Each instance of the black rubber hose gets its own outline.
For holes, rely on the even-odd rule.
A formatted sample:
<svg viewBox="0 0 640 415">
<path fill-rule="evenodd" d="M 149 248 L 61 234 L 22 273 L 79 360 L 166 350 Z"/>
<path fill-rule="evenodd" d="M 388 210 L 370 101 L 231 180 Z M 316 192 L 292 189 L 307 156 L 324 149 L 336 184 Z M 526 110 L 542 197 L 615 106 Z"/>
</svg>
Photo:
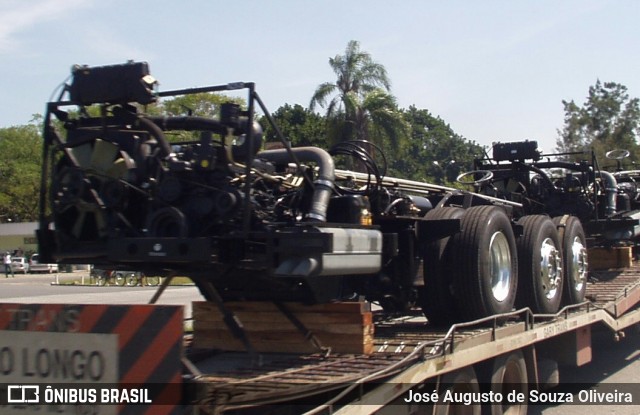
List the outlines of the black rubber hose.
<svg viewBox="0 0 640 415">
<path fill-rule="evenodd" d="M 193 116 L 175 116 L 171 117 L 149 117 L 147 118 L 163 130 L 173 130 L 196 131 L 202 130 L 222 134 L 226 134 L 227 128 L 225 125 L 221 124 L 219 120 L 203 117 Z"/>
<path fill-rule="evenodd" d="M 153 120 L 143 117 L 137 117 L 137 123 L 151 134 L 157 141 L 163 154 L 161 155 L 164 157 L 169 157 L 172 153 L 171 147 L 162 130 Z"/>
<path fill-rule="evenodd" d="M 335 178 L 335 170 L 333 158 L 326 151 L 316 147 L 297 147 L 291 149 L 292 153 L 301 161 L 306 161 L 315 162 L 318 166 L 318 177 L 314 182 L 314 192 L 310 209 L 306 216 L 306 220 L 313 221 L 326 222 L 326 214 L 329 202 L 333 189 Z M 255 158 L 262 158 L 277 164 L 281 164 L 293 162 L 291 155 L 287 149 L 276 149 L 263 151 L 257 154 Z"/>
</svg>

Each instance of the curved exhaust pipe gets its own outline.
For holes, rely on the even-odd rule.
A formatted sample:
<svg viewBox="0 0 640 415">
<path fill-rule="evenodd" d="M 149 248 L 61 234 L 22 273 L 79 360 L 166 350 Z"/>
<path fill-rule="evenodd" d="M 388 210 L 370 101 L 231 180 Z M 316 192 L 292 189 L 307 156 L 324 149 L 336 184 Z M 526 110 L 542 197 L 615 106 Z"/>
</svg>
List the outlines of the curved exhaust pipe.
<svg viewBox="0 0 640 415">
<path fill-rule="evenodd" d="M 308 221 L 326 222 L 326 215 L 330 197 L 333 190 L 335 178 L 335 170 L 333 158 L 326 151 L 316 147 L 298 147 L 289 149 L 300 161 L 315 162 L 318 166 L 319 170 L 318 177 L 314 182 L 314 192 L 310 210 L 306 217 Z M 280 164 L 294 162 L 288 149 L 275 149 L 263 151 L 257 154 L 255 158 L 262 158 L 273 163 Z"/>
<path fill-rule="evenodd" d="M 617 186 L 617 181 L 614 176 L 610 173 L 605 171 L 598 171 L 597 174 L 604 180 L 605 184 L 605 193 L 607 198 L 606 213 L 608 215 L 612 215 L 616 213 L 617 209 L 617 195 L 618 191 Z"/>
</svg>

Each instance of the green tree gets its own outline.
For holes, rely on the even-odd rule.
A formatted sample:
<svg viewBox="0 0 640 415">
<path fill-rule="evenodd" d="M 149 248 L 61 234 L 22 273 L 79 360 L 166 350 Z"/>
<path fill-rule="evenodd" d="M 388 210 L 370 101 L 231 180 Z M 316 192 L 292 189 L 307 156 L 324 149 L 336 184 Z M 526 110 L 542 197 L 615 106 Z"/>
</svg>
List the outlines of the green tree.
<svg viewBox="0 0 640 415">
<path fill-rule="evenodd" d="M 10 220 L 14 222 L 35 221 L 38 216 L 38 208 L 42 154 L 42 143 L 39 126 L 35 122 L 31 124 L 0 129 L 0 222 L 6 222 Z"/>
<path fill-rule="evenodd" d="M 398 109 L 394 97 L 381 89 L 375 89 L 360 96 L 351 93 L 347 95 L 345 102 L 347 106 L 354 115 L 354 120 L 353 124 L 355 131 L 355 138 L 359 140 L 371 141 L 381 146 L 386 140 L 391 146 L 394 151 L 398 150 L 409 133 L 409 126 L 406 122 L 402 114 Z"/>
<path fill-rule="evenodd" d="M 394 148 L 398 148 L 407 129 L 393 97 L 389 94 L 390 84 L 385 67 L 374 61 L 369 53 L 360 50 L 359 42 L 351 40 L 348 44 L 344 54 L 329 59 L 329 63 L 337 78 L 335 82 L 326 82 L 319 85 L 310 100 L 310 109 L 315 111 L 316 105 L 326 108 L 326 118 L 329 126 L 328 131 L 330 139 L 333 143 L 352 139 L 371 140 L 380 144 L 384 140 L 388 140 Z"/>
<path fill-rule="evenodd" d="M 185 95 L 163 100 L 157 105 L 158 109 L 169 116 L 192 115 L 206 117 L 214 117 L 219 115 L 220 107 L 223 103 L 231 102 L 242 106 L 246 106 L 246 102 L 243 98 L 231 97 L 215 93 L 199 93 L 197 94 Z"/>
<path fill-rule="evenodd" d="M 593 148 L 596 152 L 598 159 L 602 160 L 607 151 L 615 149 L 628 149 L 637 161 L 640 154 L 640 149 L 636 140 L 640 123 L 640 102 L 638 98 L 630 98 L 626 86 L 613 82 L 602 83 L 598 80 L 595 85 L 590 87 L 588 96 L 584 104 L 580 106 L 573 101 L 563 101 L 565 115 L 563 128 L 558 131 L 557 150 L 561 152 L 587 151 Z"/>
<path fill-rule="evenodd" d="M 148 106 L 143 110 L 152 115 L 180 116 L 189 115 L 204 117 L 209 118 L 214 118 L 219 116 L 221 104 L 230 102 L 237 104 L 246 109 L 246 101 L 241 98 L 228 96 L 216 93 L 198 93 L 196 94 L 178 96 L 162 100 L 156 104 Z M 170 141 L 198 140 L 198 133 L 183 131 L 181 132 L 173 132 L 167 135 Z"/>
<path fill-rule="evenodd" d="M 433 116 L 427 109 L 420 109 L 413 106 L 403 112 L 407 122 L 411 127 L 411 133 L 406 145 L 399 156 L 392 160 L 390 164 L 390 174 L 419 181 L 424 181 L 437 184 L 454 185 L 456 177 L 461 173 L 472 169 L 474 158 L 481 156 L 483 151 L 482 147 L 458 134 L 443 120 L 439 117 Z"/>
<path fill-rule="evenodd" d="M 286 104 L 276 110 L 272 115 L 275 122 L 286 140 L 290 141 L 292 146 L 315 146 L 323 148 L 327 148 L 328 145 L 327 140 L 326 125 L 322 116 L 298 104 L 292 105 Z M 261 117 L 260 122 L 264 131 L 264 136 L 265 142 L 280 142 L 276 132 L 266 119 L 266 117 Z"/>
</svg>

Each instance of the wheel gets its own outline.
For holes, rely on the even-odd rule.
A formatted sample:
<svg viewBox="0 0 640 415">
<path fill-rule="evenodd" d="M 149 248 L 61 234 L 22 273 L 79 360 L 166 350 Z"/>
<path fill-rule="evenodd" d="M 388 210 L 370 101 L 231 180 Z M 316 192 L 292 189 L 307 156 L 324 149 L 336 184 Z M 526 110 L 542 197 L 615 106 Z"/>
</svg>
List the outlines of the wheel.
<svg viewBox="0 0 640 415">
<path fill-rule="evenodd" d="M 481 411 L 481 404 L 466 405 L 459 403 L 444 402 L 445 395 L 449 390 L 451 395 L 456 394 L 480 394 L 480 389 L 479 384 L 473 367 L 469 366 L 441 376 L 440 381 L 439 397 L 438 402 L 435 406 L 433 413 L 439 415 L 480 415 Z"/>
<path fill-rule="evenodd" d="M 518 307 L 530 307 L 534 313 L 540 313 L 549 314 L 557 312 L 561 303 L 563 281 L 561 247 L 557 230 L 551 219 L 544 215 L 532 215 L 521 218 L 518 223 L 523 226 L 523 234 L 517 239 L 519 284 L 516 302 Z"/>
<path fill-rule="evenodd" d="M 461 184 L 466 185 L 473 185 L 477 186 L 489 182 L 493 177 L 493 172 L 488 170 L 475 170 L 471 171 L 465 172 L 457 176 L 456 181 Z"/>
<path fill-rule="evenodd" d="M 490 415 L 526 415 L 527 411 L 527 398 L 521 403 L 507 401 L 507 397 L 509 393 L 515 390 L 518 394 L 522 394 L 528 398 L 528 380 L 526 364 L 522 352 L 519 350 L 507 354 L 499 356 L 493 359 L 492 366 L 490 384 L 491 391 L 502 394 L 503 398 L 501 403 L 495 402 L 490 405 Z"/>
<path fill-rule="evenodd" d="M 505 212 L 499 207 L 490 205 L 472 207 L 467 210 L 461 222 L 461 231 L 451 238 L 452 249 L 457 259 L 453 268 L 453 278 L 454 294 L 461 317 L 470 320 L 511 311 L 515 301 L 517 285 L 517 255 L 515 238 L 510 221 Z"/>
<path fill-rule="evenodd" d="M 121 272 L 116 272 L 113 278 L 114 283 L 118 286 L 124 286 L 125 282 L 125 277 L 123 273 Z"/>
<path fill-rule="evenodd" d="M 624 149 L 617 149 L 609 151 L 608 152 L 604 154 L 606 158 L 616 160 L 621 160 L 630 156 L 630 152 L 628 150 Z"/>
<path fill-rule="evenodd" d="M 157 276 L 147 276 L 145 277 L 146 281 L 146 285 L 151 286 L 158 286 L 160 282 L 160 278 Z"/>
<path fill-rule="evenodd" d="M 96 278 L 96 284 L 99 286 L 105 286 L 106 284 L 107 279 L 106 275 L 102 274 L 99 274 Z"/>
<path fill-rule="evenodd" d="M 564 304 L 576 304 L 584 301 L 588 274 L 588 258 L 585 234 L 579 218 L 566 215 L 561 217 L 557 217 L 553 219 L 554 224 L 558 227 L 562 249 L 563 257 L 564 280 L 563 299 Z"/>
<path fill-rule="evenodd" d="M 139 278 L 136 272 L 131 272 L 127 274 L 125 278 L 125 282 L 127 286 L 137 286 L 139 283 Z"/>
<path fill-rule="evenodd" d="M 428 243 L 425 248 L 423 259 L 423 269 L 424 287 L 420 290 L 419 301 L 423 312 L 431 324 L 439 326 L 449 325 L 455 322 L 458 318 L 455 308 L 455 302 L 452 292 L 451 267 L 456 263 L 452 255 L 451 244 L 449 244 L 450 237 L 446 237 Z M 465 212 L 462 208 L 444 207 L 429 211 L 423 218 L 436 220 L 447 219 L 461 219 Z"/>
</svg>

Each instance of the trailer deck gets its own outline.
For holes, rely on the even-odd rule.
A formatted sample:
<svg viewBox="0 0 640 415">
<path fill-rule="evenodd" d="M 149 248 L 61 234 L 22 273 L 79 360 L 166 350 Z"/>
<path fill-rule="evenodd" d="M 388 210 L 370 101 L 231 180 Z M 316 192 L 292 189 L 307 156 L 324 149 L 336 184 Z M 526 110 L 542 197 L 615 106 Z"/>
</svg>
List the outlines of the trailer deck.
<svg viewBox="0 0 640 415">
<path fill-rule="evenodd" d="M 616 334 L 640 321 L 640 265 L 635 261 L 631 268 L 591 272 L 587 290 L 588 302 L 568 307 L 553 315 L 534 315 L 527 309 L 490 317 L 473 322 L 456 324 L 447 330 L 432 329 L 421 313 L 395 318 L 384 317 L 381 312 L 375 312 L 375 352 L 370 355 L 331 355 L 313 354 L 303 355 L 270 353 L 261 355 L 261 362 L 253 362 L 248 353 L 209 353 L 206 357 L 188 348 L 187 356 L 194 361 L 197 368 L 193 381 L 199 388 L 198 399 L 202 406 L 217 414 L 227 410 L 294 401 L 313 396 L 321 396 L 318 407 L 309 413 L 372 413 L 418 384 L 446 373 L 515 350 L 599 324 Z M 358 405 L 345 405 L 344 396 L 358 399 Z"/>
</svg>

